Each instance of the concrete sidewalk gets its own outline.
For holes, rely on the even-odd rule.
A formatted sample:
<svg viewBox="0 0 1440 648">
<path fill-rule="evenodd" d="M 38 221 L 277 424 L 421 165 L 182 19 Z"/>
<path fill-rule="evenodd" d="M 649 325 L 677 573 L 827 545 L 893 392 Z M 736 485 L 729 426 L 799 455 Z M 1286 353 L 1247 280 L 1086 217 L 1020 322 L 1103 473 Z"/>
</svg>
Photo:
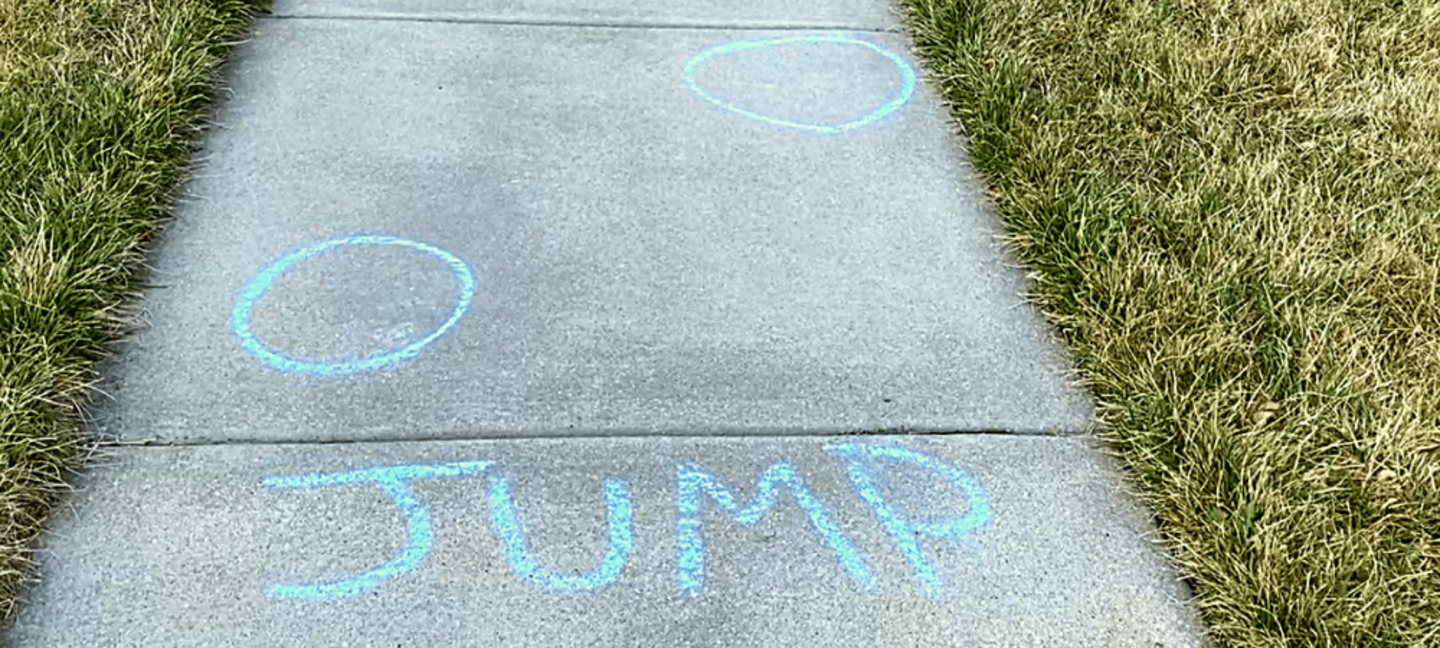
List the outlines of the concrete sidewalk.
<svg viewBox="0 0 1440 648">
<path fill-rule="evenodd" d="M 1063 350 L 1022 297 L 1025 277 L 999 246 L 1000 222 L 986 207 L 944 111 L 883 1 L 688 3 L 513 3 L 500 0 L 279 0 L 226 70 L 228 87 L 185 199 L 156 256 L 145 303 L 148 327 L 127 337 L 104 374 L 94 431 L 127 443 L 87 475 L 69 510 L 57 516 L 10 644 L 42 646 L 215 645 L 1204 646 L 1176 578 L 1148 538 L 1153 531 L 1089 431 L 1093 404 L 1068 380 Z"/>
</svg>

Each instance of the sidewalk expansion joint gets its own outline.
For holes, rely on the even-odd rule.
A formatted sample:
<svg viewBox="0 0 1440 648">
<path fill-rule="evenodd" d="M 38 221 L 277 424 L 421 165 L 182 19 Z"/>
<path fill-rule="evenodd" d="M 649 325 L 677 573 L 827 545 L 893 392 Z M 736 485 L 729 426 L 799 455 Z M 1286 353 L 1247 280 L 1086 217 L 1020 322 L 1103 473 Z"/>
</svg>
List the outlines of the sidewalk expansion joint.
<svg viewBox="0 0 1440 648">
<path fill-rule="evenodd" d="M 331 14 L 327 15 L 260 15 L 257 19 L 268 20 L 397 22 L 468 24 L 502 26 L 662 30 L 732 30 L 755 31 L 834 31 L 880 33 L 901 33 L 900 27 L 878 28 L 836 24 L 761 23 L 650 22 L 591 20 L 550 20 L 476 17 L 472 18 L 456 18 L 392 15 L 359 15 Z"/>
<path fill-rule="evenodd" d="M 604 432 L 491 436 L 397 436 L 344 439 L 283 439 L 269 440 L 247 439 L 132 440 L 100 439 L 96 441 L 98 446 L 106 448 L 141 448 L 292 445 L 309 446 L 375 444 L 501 442 L 552 441 L 568 441 L 700 439 L 729 440 L 790 440 L 832 437 L 858 438 L 865 437 L 917 437 L 984 436 L 1032 438 L 1088 438 L 1094 436 L 1083 431 L 1065 432 L 1020 432 L 997 430 L 959 430 L 918 432 L 914 431 L 880 430 L 852 432 L 745 433 L 611 433 Z"/>
</svg>

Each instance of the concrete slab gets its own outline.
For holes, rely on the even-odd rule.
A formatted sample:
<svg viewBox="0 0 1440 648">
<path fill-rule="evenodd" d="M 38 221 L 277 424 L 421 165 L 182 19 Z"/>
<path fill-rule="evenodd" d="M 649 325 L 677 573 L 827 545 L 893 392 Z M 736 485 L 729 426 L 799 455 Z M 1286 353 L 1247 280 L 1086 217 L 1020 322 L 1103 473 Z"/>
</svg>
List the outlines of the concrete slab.
<svg viewBox="0 0 1440 648">
<path fill-rule="evenodd" d="M 228 74 L 232 90 L 205 145 L 202 164 L 155 259 L 145 302 L 148 327 L 127 338 L 102 383 L 101 431 L 135 441 L 344 440 L 607 434 L 836 433 L 860 430 L 1068 432 L 1090 425 L 1090 398 L 1068 382 L 1061 348 L 1022 297 L 1024 276 L 1001 251 L 999 220 L 986 208 L 937 97 L 913 73 L 904 42 L 894 35 L 582 28 L 403 22 L 261 20 Z"/>
<path fill-rule="evenodd" d="M 29 588 L 19 623 L 6 638 L 8 645 L 59 646 L 396 646 L 955 646 L 1176 647 L 1201 645 L 1181 590 L 1148 540 L 1147 520 L 1119 492 L 1112 468 L 1087 438 L 935 435 L 900 437 L 638 438 L 317 445 L 128 447 L 87 475 L 71 506 L 61 510 L 41 553 L 41 582 Z M 762 474 L 770 476 L 774 506 L 753 507 Z"/>
<path fill-rule="evenodd" d="M 888 2 L 872 0 L 733 0 L 721 3 L 702 0 L 594 0 L 581 3 L 564 0 L 274 0 L 270 15 L 288 18 L 333 18 L 410 19 L 510 23 L 674 27 L 792 28 L 885 30 L 899 30 L 899 20 Z"/>
</svg>

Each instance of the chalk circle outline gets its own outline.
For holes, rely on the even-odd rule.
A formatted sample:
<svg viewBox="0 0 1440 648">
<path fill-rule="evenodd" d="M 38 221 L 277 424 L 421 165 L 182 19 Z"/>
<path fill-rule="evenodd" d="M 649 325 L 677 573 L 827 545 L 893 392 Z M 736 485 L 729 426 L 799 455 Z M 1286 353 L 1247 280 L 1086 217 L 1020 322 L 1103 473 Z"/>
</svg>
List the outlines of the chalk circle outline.
<svg viewBox="0 0 1440 648">
<path fill-rule="evenodd" d="M 394 237 L 365 235 L 332 240 L 310 245 L 290 253 L 266 268 L 244 289 L 232 310 L 232 328 L 244 348 L 269 366 L 277 370 L 327 376 L 352 374 L 371 370 L 412 358 L 423 348 L 445 333 L 458 322 L 470 306 L 474 293 L 474 277 L 468 266 L 457 257 L 441 249 L 422 243 Z M 413 249 L 439 258 L 451 267 L 460 283 L 460 295 L 451 316 L 432 333 L 396 351 L 372 356 L 359 360 L 340 362 L 316 362 L 300 360 L 283 355 L 268 348 L 250 330 L 250 317 L 254 304 L 284 272 L 300 262 L 342 246 L 395 246 Z"/>
<path fill-rule="evenodd" d="M 730 111 L 773 124 L 831 134 L 835 134 L 863 127 L 882 119 L 906 103 L 913 94 L 916 81 L 916 74 L 912 66 L 897 54 L 873 43 L 839 34 L 802 36 L 760 41 L 736 41 L 709 47 L 690 59 L 685 66 L 686 80 L 691 89 L 707 101 Z M 748 111 L 714 96 L 703 90 L 695 79 L 695 73 L 700 64 L 714 56 L 792 43 L 838 43 L 865 47 L 885 57 L 895 65 L 902 75 L 902 88 L 885 103 L 860 119 L 838 125 L 808 124 L 793 122 Z"/>
</svg>

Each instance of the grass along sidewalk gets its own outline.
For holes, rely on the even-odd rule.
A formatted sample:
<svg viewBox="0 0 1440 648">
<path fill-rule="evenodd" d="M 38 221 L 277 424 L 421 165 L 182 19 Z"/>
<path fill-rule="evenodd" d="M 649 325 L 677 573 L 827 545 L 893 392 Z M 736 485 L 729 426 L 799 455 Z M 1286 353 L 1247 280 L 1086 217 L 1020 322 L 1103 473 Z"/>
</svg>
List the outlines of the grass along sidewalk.
<svg viewBox="0 0 1440 648">
<path fill-rule="evenodd" d="M 1221 646 L 1440 646 L 1440 310 L 1440 8 L 1434 3 L 1321 0 L 1146 1 L 1042 0 L 901 0 L 911 32 L 969 134 L 971 156 L 991 183 L 1017 253 L 1036 277 L 1037 300 L 1065 336 L 1102 404 L 1106 428 L 1131 467 Z M 11 618 L 16 585 L 53 494 L 80 455 L 76 403 L 84 398 L 89 368 L 120 325 L 147 240 L 167 210 L 210 91 L 211 72 L 260 0 L 0 0 L 0 267 L 0 497 L 5 513 L 0 545 L 0 611 Z"/>
<path fill-rule="evenodd" d="M 1101 404 L 1102 425 L 1129 467 L 1220 646 L 1440 646 L 1440 3 L 1364 0 L 901 0 L 908 29 L 969 138 L 969 150 L 1009 228 L 1012 248 L 1034 278 L 1035 299 L 1064 336 Z"/>
<path fill-rule="evenodd" d="M 77 465 L 87 444 L 78 432 L 79 404 L 86 396 L 91 368 L 112 335 L 127 321 L 124 312 L 148 241 L 169 207 L 211 94 L 213 71 L 233 41 L 243 36 L 249 14 L 265 0 L 0 0 L 0 235 L 0 513 L 0 612 L 7 626 L 13 621 L 18 587 L 55 494 L 64 489 L 66 473 Z"/>
</svg>

